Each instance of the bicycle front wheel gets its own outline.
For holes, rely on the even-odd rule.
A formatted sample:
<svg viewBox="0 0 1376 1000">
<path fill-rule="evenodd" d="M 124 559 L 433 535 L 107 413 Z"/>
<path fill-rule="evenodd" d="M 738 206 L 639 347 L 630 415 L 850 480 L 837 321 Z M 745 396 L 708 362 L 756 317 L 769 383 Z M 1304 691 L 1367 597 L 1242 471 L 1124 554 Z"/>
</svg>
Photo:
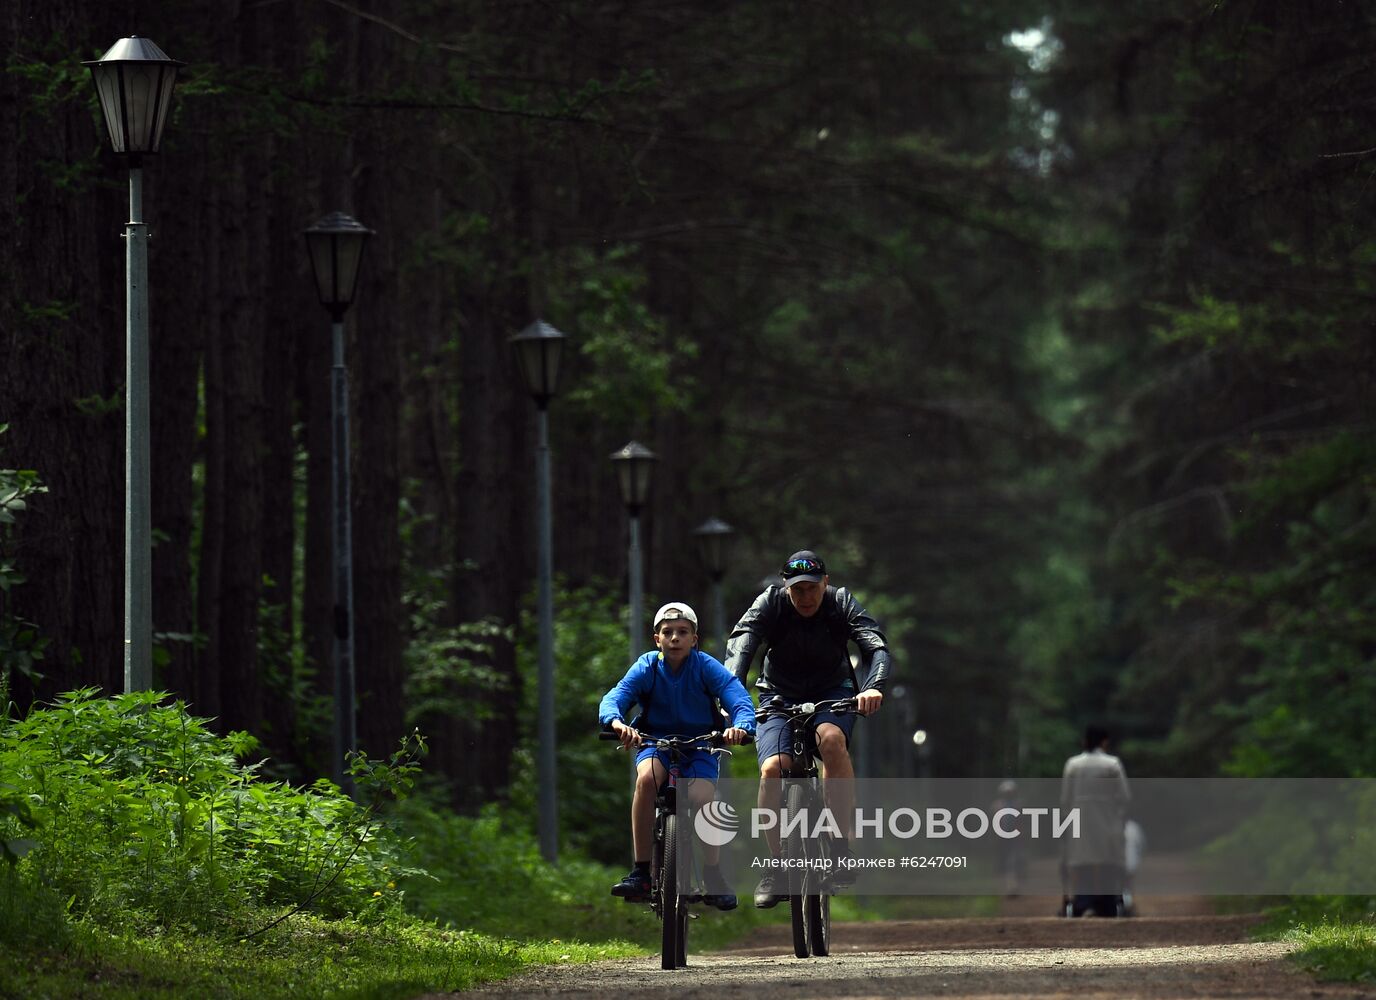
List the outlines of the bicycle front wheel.
<svg viewBox="0 0 1376 1000">
<path fill-rule="evenodd" d="M 808 958 L 811 953 L 807 915 L 806 841 L 796 822 L 784 842 L 784 856 L 791 863 L 785 874 L 788 883 L 794 951 L 797 958 Z M 785 813 L 791 819 L 800 815 L 806 807 L 807 799 L 806 790 L 801 782 L 793 781 L 788 786 L 785 795 Z"/>
<path fill-rule="evenodd" d="M 658 891 L 662 926 L 661 955 L 663 969 L 679 968 L 682 937 L 682 908 L 678 888 L 678 851 L 677 816 L 673 814 L 664 815 L 661 846 L 662 859 L 659 869 Z"/>
<path fill-rule="evenodd" d="M 832 870 L 824 864 L 815 871 L 810 871 L 807 878 L 808 894 L 806 898 L 806 919 L 809 941 L 813 955 L 817 957 L 826 957 L 829 953 L 830 921 L 830 893 L 826 873 Z M 830 837 L 824 836 L 816 839 L 820 850 L 819 858 L 824 862 L 833 860 L 835 854 L 830 848 Z"/>
</svg>

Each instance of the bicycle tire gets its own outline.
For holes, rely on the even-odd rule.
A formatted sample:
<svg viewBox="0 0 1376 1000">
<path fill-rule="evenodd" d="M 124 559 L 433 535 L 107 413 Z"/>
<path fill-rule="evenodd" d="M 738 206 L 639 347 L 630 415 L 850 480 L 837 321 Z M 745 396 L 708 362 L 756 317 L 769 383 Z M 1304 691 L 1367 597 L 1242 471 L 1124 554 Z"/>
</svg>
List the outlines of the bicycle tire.
<svg viewBox="0 0 1376 1000">
<path fill-rule="evenodd" d="M 806 843 L 801 832 L 795 826 L 784 841 L 784 857 L 795 863 L 785 873 L 788 882 L 793 944 L 796 958 L 808 958 L 812 954 L 806 910 L 805 877 Z M 798 781 L 789 782 L 785 797 L 785 811 L 790 818 L 798 816 L 805 807 L 807 795 L 802 783 Z"/>
<path fill-rule="evenodd" d="M 676 932 L 675 965 L 679 968 L 686 967 L 686 957 L 689 916 L 689 899 L 693 898 L 692 891 L 695 887 L 694 882 L 694 860 L 691 843 L 686 854 L 680 856 L 676 851 L 677 865 L 683 872 L 677 873 L 681 879 L 685 872 L 689 877 L 688 881 L 690 892 L 686 898 L 683 893 L 679 893 L 676 900 L 677 913 Z M 685 812 L 681 819 L 687 829 L 691 829 L 692 817 L 685 804 Z M 679 816 L 675 814 L 675 826 L 679 820 Z"/>
<path fill-rule="evenodd" d="M 809 873 L 808 880 L 809 893 L 806 898 L 806 918 L 812 954 L 817 957 L 825 957 L 829 955 L 830 933 L 830 896 L 826 882 L 828 868 L 823 867 Z M 831 860 L 833 856 L 829 836 L 818 837 L 819 859 Z"/>
<path fill-rule="evenodd" d="M 658 892 L 662 925 L 661 948 L 662 969 L 670 970 L 678 967 L 680 951 L 680 904 L 678 888 L 678 870 L 677 817 L 673 814 L 663 816 L 662 862 L 659 868 Z"/>
<path fill-rule="evenodd" d="M 675 963 L 678 968 L 686 967 L 687 963 L 686 958 L 687 938 L 689 919 L 689 904 L 681 898 L 677 901 L 677 921 Z"/>
</svg>

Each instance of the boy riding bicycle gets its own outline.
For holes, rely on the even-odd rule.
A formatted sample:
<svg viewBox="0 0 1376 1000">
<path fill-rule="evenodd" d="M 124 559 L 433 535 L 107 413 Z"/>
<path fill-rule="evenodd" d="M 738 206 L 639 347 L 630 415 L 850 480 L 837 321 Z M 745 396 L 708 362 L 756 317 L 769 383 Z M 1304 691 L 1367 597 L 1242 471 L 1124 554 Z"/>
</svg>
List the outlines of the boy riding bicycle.
<svg viewBox="0 0 1376 1000">
<path fill-rule="evenodd" d="M 727 644 L 727 666 L 741 683 L 747 678 L 754 655 L 762 646 L 767 650 L 757 687 L 793 702 L 818 702 L 855 697 L 857 714 L 868 715 L 879 709 L 890 662 L 886 638 L 876 622 L 847 590 L 830 587 L 826 566 L 816 553 L 805 549 L 791 555 L 780 572 L 782 586 L 772 585 L 760 594 L 733 629 Z M 816 743 L 823 762 L 825 797 L 845 836 L 836 845 L 837 859 L 848 856 L 853 814 L 853 768 L 847 747 L 856 714 L 825 712 L 817 714 Z M 787 722 L 776 717 L 761 724 L 755 740 L 761 775 L 758 808 L 777 811 L 781 806 L 782 777 L 794 764 L 784 743 Z M 756 889 L 755 906 L 766 909 L 780 902 L 773 873 L 766 873 Z M 849 658 L 848 641 L 857 644 L 868 676 L 858 682 Z M 839 887 L 854 883 L 850 869 L 838 869 L 832 883 Z M 777 827 L 765 830 L 771 852 L 780 853 Z"/>
<path fill-rule="evenodd" d="M 612 888 L 612 893 L 634 903 L 646 900 L 651 890 L 650 859 L 653 849 L 655 796 L 668 774 L 669 761 L 665 753 L 641 745 L 641 729 L 649 736 L 685 735 L 717 730 L 723 722 L 716 705 L 719 700 L 732 724 L 721 733 L 725 744 L 740 745 L 755 731 L 754 706 L 743 685 L 718 660 L 696 648 L 698 617 L 688 605 L 678 602 L 663 605 L 655 614 L 653 637 L 657 648 L 642 655 L 599 703 L 599 721 L 617 735 L 623 746 L 638 749 L 631 817 L 634 860 L 633 870 Z M 679 767 L 690 804 L 697 809 L 713 800 L 719 768 L 716 757 L 705 750 L 690 751 Z M 719 867 L 719 847 L 704 845 L 704 902 L 721 910 L 735 909 L 738 900 L 729 891 Z M 625 712 L 636 702 L 642 707 L 635 727 L 623 721 Z"/>
</svg>

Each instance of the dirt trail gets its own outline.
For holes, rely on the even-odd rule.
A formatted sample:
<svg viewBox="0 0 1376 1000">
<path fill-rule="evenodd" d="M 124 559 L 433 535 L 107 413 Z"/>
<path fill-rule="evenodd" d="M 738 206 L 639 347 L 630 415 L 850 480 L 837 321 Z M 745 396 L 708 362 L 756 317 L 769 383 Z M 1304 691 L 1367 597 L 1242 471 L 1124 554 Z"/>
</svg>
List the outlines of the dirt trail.
<svg viewBox="0 0 1376 1000">
<path fill-rule="evenodd" d="M 1251 941 L 1250 932 L 1262 918 L 1256 915 L 1219 916 L 1201 913 L 1202 902 L 1192 897 L 1140 900 L 1140 916 L 1126 920 L 1055 918 L 1055 897 L 1028 897 L 1008 901 L 1004 917 L 838 924 L 833 929 L 833 951 L 828 959 L 794 959 L 787 924 L 762 927 L 729 951 L 695 955 L 690 948 L 688 969 L 661 971 L 657 957 L 542 969 L 508 982 L 451 997 L 542 996 L 591 999 L 621 993 L 654 998 L 750 998 L 754 1000 L 795 1000 L 799 998 L 956 997 L 977 1000 L 1017 997 L 1087 1000 L 1206 998 L 1376 1000 L 1371 987 L 1317 983 L 1285 960 L 1287 944 Z"/>
</svg>

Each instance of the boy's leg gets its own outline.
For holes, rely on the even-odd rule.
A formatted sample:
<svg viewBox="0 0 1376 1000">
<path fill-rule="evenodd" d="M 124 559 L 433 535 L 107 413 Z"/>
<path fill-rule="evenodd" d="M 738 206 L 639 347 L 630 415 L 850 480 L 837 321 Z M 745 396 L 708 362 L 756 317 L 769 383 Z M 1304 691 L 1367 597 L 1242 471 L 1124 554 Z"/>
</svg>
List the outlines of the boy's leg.
<svg viewBox="0 0 1376 1000">
<path fill-rule="evenodd" d="M 648 754 L 638 761 L 631 813 L 633 849 L 633 865 L 630 873 L 612 888 L 612 894 L 632 902 L 645 900 L 650 890 L 650 866 L 653 849 L 654 821 L 654 805 L 659 785 L 667 775 L 667 770 L 654 754 Z"/>
<path fill-rule="evenodd" d="M 634 860 L 649 862 L 653 848 L 655 800 L 660 786 L 667 777 L 667 768 L 653 755 L 639 761 L 637 767 L 637 778 L 633 794 L 632 811 L 632 829 Z"/>
</svg>

